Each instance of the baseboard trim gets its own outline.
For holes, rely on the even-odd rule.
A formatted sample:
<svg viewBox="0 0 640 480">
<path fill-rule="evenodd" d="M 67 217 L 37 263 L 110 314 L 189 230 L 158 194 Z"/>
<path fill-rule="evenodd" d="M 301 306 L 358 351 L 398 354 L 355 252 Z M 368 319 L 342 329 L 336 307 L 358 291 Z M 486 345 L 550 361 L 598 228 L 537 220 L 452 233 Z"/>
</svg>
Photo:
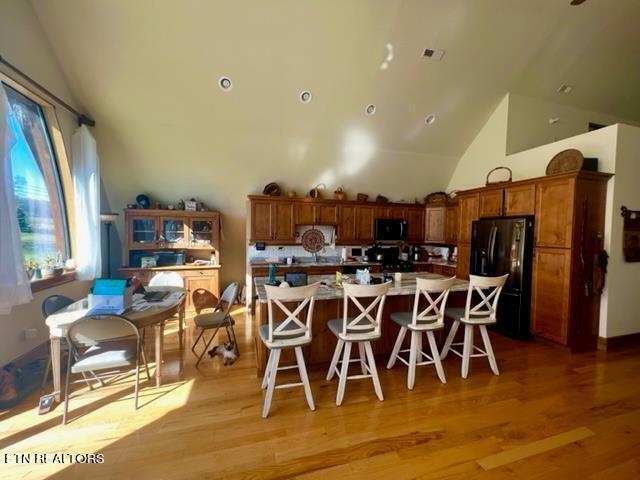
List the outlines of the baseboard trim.
<svg viewBox="0 0 640 480">
<path fill-rule="evenodd" d="M 625 348 L 629 347 L 640 346 L 640 333 L 634 333 L 630 334 L 612 337 L 598 337 L 598 350 L 607 351 Z"/>
</svg>

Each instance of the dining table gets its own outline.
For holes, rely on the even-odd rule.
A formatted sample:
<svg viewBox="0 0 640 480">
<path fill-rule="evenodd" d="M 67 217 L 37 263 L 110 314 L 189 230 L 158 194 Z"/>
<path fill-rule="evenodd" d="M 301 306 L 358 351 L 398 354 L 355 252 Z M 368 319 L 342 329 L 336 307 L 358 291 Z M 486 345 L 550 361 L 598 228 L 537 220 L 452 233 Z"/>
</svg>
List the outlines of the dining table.
<svg viewBox="0 0 640 480">
<path fill-rule="evenodd" d="M 186 290 L 180 287 L 159 286 L 155 287 L 146 287 L 146 292 L 161 291 L 168 292 L 168 296 L 164 300 L 157 302 L 140 302 L 139 297 L 137 302 L 121 314 L 142 331 L 147 328 L 152 327 L 155 334 L 155 372 L 156 386 L 162 386 L 162 369 L 164 338 L 164 329 L 166 321 L 178 315 L 179 329 L 179 341 L 182 349 L 184 328 Z M 88 296 L 48 316 L 45 321 L 50 331 L 51 361 L 55 400 L 59 402 L 63 400 L 61 384 L 62 373 L 61 366 L 61 339 L 65 338 L 69 326 L 76 321 L 90 314 Z"/>
</svg>

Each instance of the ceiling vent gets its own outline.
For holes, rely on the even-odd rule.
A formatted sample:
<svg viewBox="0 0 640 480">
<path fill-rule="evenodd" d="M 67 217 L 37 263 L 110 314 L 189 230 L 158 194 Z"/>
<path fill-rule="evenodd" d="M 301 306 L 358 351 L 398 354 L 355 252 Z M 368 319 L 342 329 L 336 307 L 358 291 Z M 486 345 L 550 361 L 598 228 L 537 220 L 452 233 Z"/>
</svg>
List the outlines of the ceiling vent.
<svg viewBox="0 0 640 480">
<path fill-rule="evenodd" d="M 557 92 L 563 94 L 568 94 L 572 91 L 573 87 L 571 85 L 563 84 L 558 88 Z"/>
<path fill-rule="evenodd" d="M 445 52 L 446 51 L 442 50 L 426 48 L 423 53 L 423 57 L 425 57 L 436 61 L 440 61 L 442 58 Z"/>
</svg>

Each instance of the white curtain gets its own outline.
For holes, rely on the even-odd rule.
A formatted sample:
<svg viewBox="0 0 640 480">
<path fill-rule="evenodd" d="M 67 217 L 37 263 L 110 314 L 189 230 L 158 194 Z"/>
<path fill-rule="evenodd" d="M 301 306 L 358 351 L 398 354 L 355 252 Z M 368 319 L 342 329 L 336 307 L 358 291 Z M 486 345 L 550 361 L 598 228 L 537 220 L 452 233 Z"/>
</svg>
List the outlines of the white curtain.
<svg viewBox="0 0 640 480">
<path fill-rule="evenodd" d="M 101 249 L 100 190 L 99 161 L 96 148 L 96 143 L 87 126 L 83 125 L 73 134 L 71 149 L 74 192 L 75 227 L 76 237 L 74 257 L 77 267 L 77 277 L 82 280 L 91 280 L 101 275 Z"/>
<path fill-rule="evenodd" d="M 25 270 L 18 222 L 11 161 L 11 151 L 16 141 L 11 125 L 18 126 L 17 122 L 12 119 L 13 115 L 4 90 L 0 83 L 0 314 L 9 314 L 13 306 L 29 302 L 32 298 L 31 286 Z"/>
</svg>

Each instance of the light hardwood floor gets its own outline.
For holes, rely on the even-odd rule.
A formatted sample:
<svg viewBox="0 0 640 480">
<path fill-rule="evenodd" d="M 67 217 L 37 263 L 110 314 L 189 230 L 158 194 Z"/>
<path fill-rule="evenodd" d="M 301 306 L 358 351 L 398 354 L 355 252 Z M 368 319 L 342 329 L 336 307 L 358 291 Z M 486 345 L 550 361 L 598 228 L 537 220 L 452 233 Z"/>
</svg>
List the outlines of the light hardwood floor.
<svg viewBox="0 0 640 480">
<path fill-rule="evenodd" d="M 393 370 L 385 369 L 386 359 L 377 359 L 385 401 L 377 401 L 370 380 L 348 382 L 343 406 L 335 407 L 336 381 L 324 381 L 325 369 L 309 368 L 317 411 L 308 410 L 302 389 L 276 390 L 269 419 L 261 419 L 263 396 L 256 374 L 251 323 L 240 308 L 235 313 L 242 357 L 233 367 L 223 367 L 219 359 L 205 360 L 199 370 L 194 369 L 195 359 L 190 350 L 178 351 L 175 321 L 166 331 L 165 385 L 159 389 L 145 380 L 141 395 L 141 408 L 134 413 L 131 389 L 97 392 L 71 402 L 69 425 L 60 426 L 61 407 L 46 416 L 36 415 L 37 394 L 12 411 L 0 412 L 0 478 L 179 479 L 183 478 L 348 479 L 470 478 L 603 479 L 640 479 L 640 349 L 573 355 L 542 342 L 522 343 L 492 335 L 501 375 L 493 376 L 485 359 L 473 359 L 469 379 L 460 379 L 460 359 L 450 355 L 444 363 L 448 383 L 441 384 L 433 367 L 418 367 L 415 390 L 406 390 L 406 368 L 398 362 Z M 3 454 L 26 453 L 103 453 L 105 463 L 96 465 L 45 464 L 6 465 Z M 187 329 L 187 344 L 193 337 L 193 329 Z M 294 375 L 286 372 L 279 381 Z"/>
</svg>

